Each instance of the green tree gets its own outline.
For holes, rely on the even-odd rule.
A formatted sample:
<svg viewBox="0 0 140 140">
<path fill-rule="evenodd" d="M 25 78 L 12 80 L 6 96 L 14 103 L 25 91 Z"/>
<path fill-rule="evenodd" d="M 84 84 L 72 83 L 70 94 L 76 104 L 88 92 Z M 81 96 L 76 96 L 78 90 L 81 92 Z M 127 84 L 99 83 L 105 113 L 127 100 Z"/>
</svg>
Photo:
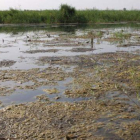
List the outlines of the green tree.
<svg viewBox="0 0 140 140">
<path fill-rule="evenodd" d="M 67 23 L 74 22 L 75 17 L 76 13 L 76 12 L 75 8 L 70 6 L 66 4 L 62 5 L 61 4 L 60 11 L 60 16 L 59 21 L 62 23 Z"/>
</svg>

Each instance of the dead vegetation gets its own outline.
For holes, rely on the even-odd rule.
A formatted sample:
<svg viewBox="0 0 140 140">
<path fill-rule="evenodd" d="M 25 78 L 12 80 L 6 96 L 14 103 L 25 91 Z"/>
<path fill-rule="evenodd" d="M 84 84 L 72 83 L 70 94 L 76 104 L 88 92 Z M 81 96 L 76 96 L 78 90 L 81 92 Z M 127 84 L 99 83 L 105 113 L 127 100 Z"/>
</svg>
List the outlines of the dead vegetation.
<svg viewBox="0 0 140 140">
<path fill-rule="evenodd" d="M 0 70 L 0 86 L 1 96 L 5 95 L 6 96 L 13 93 L 17 90 L 20 89 L 24 91 L 29 90 L 29 92 L 32 90 L 43 91 L 44 94 L 36 96 L 37 101 L 25 104 L 14 105 L 2 108 L 0 111 L 0 139 L 27 139 L 31 140 L 34 139 L 47 140 L 66 139 L 64 140 L 74 139 L 83 140 L 81 139 L 110 140 L 114 139 L 119 140 L 139 140 L 140 135 L 139 131 L 140 123 L 139 125 L 140 94 L 140 57 L 139 53 L 115 52 L 117 53 L 107 53 L 87 55 L 63 56 L 47 56 L 36 58 L 36 64 L 39 65 L 49 64 L 43 68 L 35 68 L 27 70 L 14 69 L 6 70 Z M 139 45 L 138 42 L 131 43 L 131 38 L 138 36 L 138 34 L 128 34 L 121 32 L 114 33 L 99 31 L 94 32 L 87 32 L 87 34 L 77 36 L 71 35 L 69 39 L 65 34 L 53 39 L 49 41 L 42 40 L 38 41 L 32 41 L 27 43 L 44 43 L 42 47 L 67 47 L 74 46 L 70 51 L 75 52 L 80 52 L 93 51 L 93 48 L 89 48 L 90 41 L 96 40 L 112 42 L 125 40 L 124 44 L 120 44 L 120 47 L 128 47 L 132 45 Z M 26 51 L 26 53 L 32 54 L 37 53 L 54 52 L 58 49 L 50 49 L 46 50 L 36 50 Z M 1 62 L 1 66 L 7 66 L 13 62 Z M 84 48 L 85 43 L 88 47 Z M 80 48 L 73 48 L 75 47 L 82 47 Z"/>
</svg>

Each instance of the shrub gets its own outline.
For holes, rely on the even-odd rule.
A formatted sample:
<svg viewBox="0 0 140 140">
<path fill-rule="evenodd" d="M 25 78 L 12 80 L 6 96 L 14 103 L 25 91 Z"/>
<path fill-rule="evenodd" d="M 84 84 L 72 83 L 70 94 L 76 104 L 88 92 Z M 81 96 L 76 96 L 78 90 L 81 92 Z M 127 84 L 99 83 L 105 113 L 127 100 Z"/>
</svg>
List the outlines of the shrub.
<svg viewBox="0 0 140 140">
<path fill-rule="evenodd" d="M 74 22 L 75 17 L 76 13 L 76 12 L 75 8 L 65 4 L 63 5 L 61 5 L 60 9 L 59 22 L 62 23 L 70 23 Z"/>
</svg>

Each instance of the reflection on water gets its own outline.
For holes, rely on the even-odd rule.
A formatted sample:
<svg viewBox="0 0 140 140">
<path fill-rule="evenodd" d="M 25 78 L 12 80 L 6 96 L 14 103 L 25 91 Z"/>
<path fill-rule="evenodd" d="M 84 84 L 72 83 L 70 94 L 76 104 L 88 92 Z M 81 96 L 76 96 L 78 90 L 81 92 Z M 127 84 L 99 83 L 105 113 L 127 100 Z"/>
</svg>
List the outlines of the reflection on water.
<svg viewBox="0 0 140 140">
<path fill-rule="evenodd" d="M 65 102 L 74 102 L 79 101 L 86 100 L 90 99 L 88 97 L 86 98 L 84 97 L 83 99 L 82 97 L 76 98 L 68 98 L 68 97 L 64 95 L 64 92 L 67 88 L 66 84 L 70 83 L 72 80 L 72 78 L 67 78 L 67 79 L 63 81 L 59 81 L 56 85 L 50 86 L 44 86 L 40 87 L 35 90 L 25 89 L 27 90 L 19 90 L 19 89 L 17 90 L 12 94 L 8 96 L 0 96 L 0 100 L 2 101 L 4 106 L 6 106 L 12 104 L 16 104 L 28 102 L 32 102 L 36 100 L 36 96 L 44 95 L 49 98 L 50 101 Z M 44 91 L 42 90 L 45 89 L 50 89 L 52 88 L 56 88 L 59 92 L 59 94 L 48 94 Z M 13 85 L 12 81 L 8 81 L 10 82 L 6 82 L 6 84 L 10 83 L 11 84 L 12 82 L 12 86 Z M 31 86 L 32 82 L 31 82 L 28 84 L 27 82 L 28 86 L 30 84 Z M 59 97 L 58 101 L 57 99 L 56 101 L 56 97 Z M 27 84 L 25 83 L 24 83 L 25 85 Z"/>
<path fill-rule="evenodd" d="M 91 38 L 91 48 L 94 48 L 93 43 L 93 38 Z"/>
<path fill-rule="evenodd" d="M 109 37 L 109 34 L 111 37 L 111 33 L 120 31 L 123 29 L 124 32 L 129 33 L 137 33 L 138 35 L 140 26 L 139 24 L 126 24 L 128 25 L 120 24 L 114 24 L 108 25 L 102 24 L 104 25 L 85 25 L 63 26 L 53 26 L 55 25 L 48 26 L 28 27 L 23 26 L 5 27 L 0 27 L 0 38 L 2 39 L 0 43 L 0 61 L 5 60 L 13 60 L 17 62 L 14 65 L 9 68 L 14 69 L 27 69 L 39 67 L 36 63 L 35 61 L 40 57 L 45 56 L 66 56 L 85 55 L 101 53 L 115 52 L 118 51 L 134 51 L 140 48 L 134 46 L 130 47 L 119 47 L 118 49 L 117 45 L 120 44 L 124 43 L 124 40 L 115 40 L 111 42 L 103 41 L 103 39 Z M 101 38 L 75 38 L 75 36 L 80 35 L 84 35 L 90 31 L 99 32 L 101 31 L 104 32 L 104 36 Z M 70 51 L 74 48 L 84 48 L 93 48 L 94 51 L 90 51 L 80 52 L 76 52 Z M 37 53 L 27 54 L 26 51 L 36 50 L 48 50 L 51 49 L 55 49 L 59 51 L 55 52 L 50 52 L 45 51 L 45 52 L 41 51 Z M 29 37 L 31 41 L 28 41 L 27 35 Z M 2 67 L 2 69 L 7 69 L 6 67 Z M 50 33 L 50 37 L 46 36 Z"/>
</svg>

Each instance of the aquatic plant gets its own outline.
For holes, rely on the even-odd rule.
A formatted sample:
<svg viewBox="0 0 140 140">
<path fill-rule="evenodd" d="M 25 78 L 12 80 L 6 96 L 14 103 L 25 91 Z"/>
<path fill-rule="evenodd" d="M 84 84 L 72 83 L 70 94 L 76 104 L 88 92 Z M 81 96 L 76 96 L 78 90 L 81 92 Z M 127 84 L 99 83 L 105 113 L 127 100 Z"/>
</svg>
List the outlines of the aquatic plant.
<svg viewBox="0 0 140 140">
<path fill-rule="evenodd" d="M 113 33 L 113 37 L 115 38 L 124 39 L 128 39 L 132 36 L 130 34 L 126 33 L 123 32 L 123 30 L 118 32 Z"/>
<path fill-rule="evenodd" d="M 139 10 L 132 10 L 128 11 L 130 10 L 125 11 L 121 10 L 99 10 L 91 9 L 87 9 L 85 10 L 81 10 L 77 12 L 85 16 L 90 24 L 91 23 L 105 22 L 103 23 L 108 22 L 119 22 L 134 21 L 140 21 Z"/>
</svg>

